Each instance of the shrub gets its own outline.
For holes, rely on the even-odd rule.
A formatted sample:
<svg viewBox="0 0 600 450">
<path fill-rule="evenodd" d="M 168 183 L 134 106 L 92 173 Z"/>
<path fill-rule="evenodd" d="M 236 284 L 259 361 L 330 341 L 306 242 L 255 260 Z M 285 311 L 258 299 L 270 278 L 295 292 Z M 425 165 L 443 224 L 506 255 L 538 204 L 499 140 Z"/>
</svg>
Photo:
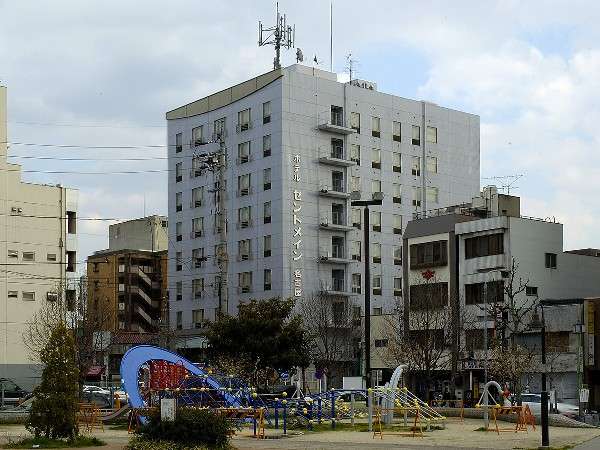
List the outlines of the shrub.
<svg viewBox="0 0 600 450">
<path fill-rule="evenodd" d="M 231 424 L 222 416 L 203 409 L 181 408 L 177 410 L 176 420 L 172 422 L 160 420 L 160 414 L 156 413 L 152 414 L 148 417 L 148 423 L 139 430 L 142 437 L 148 440 L 159 441 L 168 441 L 186 444 L 187 446 L 202 445 L 206 445 L 214 447 L 223 447 L 227 445 L 231 429 Z"/>
</svg>

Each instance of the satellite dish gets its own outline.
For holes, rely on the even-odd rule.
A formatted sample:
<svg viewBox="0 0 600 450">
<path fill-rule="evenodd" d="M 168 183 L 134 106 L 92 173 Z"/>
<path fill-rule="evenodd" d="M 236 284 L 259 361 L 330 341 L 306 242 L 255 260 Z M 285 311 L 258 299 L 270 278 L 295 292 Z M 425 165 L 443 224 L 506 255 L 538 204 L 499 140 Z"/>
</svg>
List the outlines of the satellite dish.
<svg viewBox="0 0 600 450">
<path fill-rule="evenodd" d="M 301 49 L 299 48 L 297 48 L 296 54 L 296 58 L 297 62 L 303 62 L 303 53 Z"/>
</svg>

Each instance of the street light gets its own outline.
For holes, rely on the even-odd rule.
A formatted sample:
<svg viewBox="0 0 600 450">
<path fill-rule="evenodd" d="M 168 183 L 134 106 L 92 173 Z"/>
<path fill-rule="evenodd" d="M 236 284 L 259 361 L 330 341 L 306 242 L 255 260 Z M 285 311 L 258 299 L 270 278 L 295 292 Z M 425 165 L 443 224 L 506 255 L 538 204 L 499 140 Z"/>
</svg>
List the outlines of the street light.
<svg viewBox="0 0 600 450">
<path fill-rule="evenodd" d="M 532 317 L 530 325 L 530 329 L 535 330 L 540 330 L 541 334 L 541 348 L 542 366 L 541 381 L 542 385 L 541 400 L 541 415 L 542 437 L 542 447 L 549 447 L 548 407 L 547 377 L 546 372 L 546 333 L 543 303 L 540 303 L 541 315 L 541 320 L 536 308 Z"/>
<path fill-rule="evenodd" d="M 382 205 L 383 197 L 383 192 L 373 193 L 373 198 L 370 200 L 359 200 L 360 196 L 359 192 L 353 192 L 350 197 L 354 199 L 350 202 L 352 206 L 364 207 L 364 218 L 363 222 L 364 228 L 364 253 L 365 263 L 364 268 L 365 280 L 364 287 L 365 285 L 364 305 L 365 315 L 364 328 L 365 350 L 365 369 L 366 387 L 368 390 L 371 386 L 370 338 L 371 336 L 370 329 L 371 310 L 370 299 L 370 276 L 369 231 L 369 220 L 370 218 L 369 205 Z"/>
</svg>

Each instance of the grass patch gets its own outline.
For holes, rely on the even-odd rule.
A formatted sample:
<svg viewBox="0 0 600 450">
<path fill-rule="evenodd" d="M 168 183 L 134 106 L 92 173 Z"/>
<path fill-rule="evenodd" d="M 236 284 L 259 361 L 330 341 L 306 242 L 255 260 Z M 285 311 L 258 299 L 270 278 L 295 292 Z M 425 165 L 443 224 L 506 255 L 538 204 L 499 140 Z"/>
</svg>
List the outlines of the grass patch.
<svg viewBox="0 0 600 450">
<path fill-rule="evenodd" d="M 142 437 L 133 437 L 125 448 L 127 450 L 234 450 L 235 448 L 229 445 L 215 447 L 203 446 L 191 446 L 187 444 L 179 443 L 171 441 L 160 441 L 145 439 Z"/>
<path fill-rule="evenodd" d="M 343 431 L 369 432 L 368 423 L 357 423 L 353 426 L 348 423 L 336 423 L 335 429 L 331 427 L 331 423 L 328 421 L 320 424 L 316 423 L 313 423 L 311 428 L 306 427 L 300 427 L 309 432 L 320 432 Z M 390 425 L 382 425 L 382 430 L 385 432 L 413 432 L 413 425 L 406 426 L 398 424 L 392 424 Z M 443 428 L 436 425 L 431 425 L 429 430 L 438 430 Z M 373 425 L 373 430 L 379 430 L 378 426 Z M 423 423 L 423 431 L 426 431 L 427 426 Z"/>
<path fill-rule="evenodd" d="M 109 430 L 123 430 L 127 431 L 129 430 L 129 426 L 128 423 L 119 423 L 115 424 L 109 425 Z"/>
<path fill-rule="evenodd" d="M 75 448 L 101 446 L 107 445 L 105 442 L 95 437 L 77 436 L 76 438 L 71 440 L 41 438 L 28 438 L 6 444 L 2 446 L 2 448 L 11 449 L 27 449 L 36 448 L 45 449 L 68 448 Z M 34 445 L 38 445 L 40 447 L 34 447 Z"/>
</svg>

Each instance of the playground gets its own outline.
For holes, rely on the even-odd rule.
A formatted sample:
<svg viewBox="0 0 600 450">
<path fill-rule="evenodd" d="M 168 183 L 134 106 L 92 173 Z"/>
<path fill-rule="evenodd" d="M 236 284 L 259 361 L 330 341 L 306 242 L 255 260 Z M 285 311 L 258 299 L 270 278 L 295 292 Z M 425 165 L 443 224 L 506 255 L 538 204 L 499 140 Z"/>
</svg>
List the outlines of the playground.
<svg viewBox="0 0 600 450">
<path fill-rule="evenodd" d="M 232 444 L 238 448 L 384 448 L 401 445 L 405 448 L 434 446 L 448 448 L 537 448 L 540 441 L 540 429 L 528 408 L 498 404 L 484 391 L 476 408 L 466 411 L 460 402 L 442 405 L 425 403 L 402 385 L 402 367 L 398 368 L 387 385 L 367 390 L 350 390 L 334 389 L 314 394 L 304 394 L 297 389 L 291 394 L 263 394 L 234 375 L 220 373 L 213 368 L 196 365 L 165 349 L 151 346 L 139 346 L 131 349 L 123 357 L 121 371 L 123 385 L 128 395 L 128 405 L 119 405 L 112 411 L 97 411 L 88 405 L 81 405 L 80 428 L 109 442 L 111 449 L 126 441 L 146 421 L 149 414 L 160 414 L 162 420 L 173 420 L 178 411 L 188 408 L 208 410 L 227 419 L 232 425 Z M 550 431 L 552 446 L 557 447 L 577 444 L 599 436 L 600 430 L 595 428 L 571 428 L 557 421 Z M 119 430 L 107 424 L 120 418 L 127 419 L 127 430 Z M 489 416 L 488 427 L 484 426 L 483 415 Z"/>
</svg>

